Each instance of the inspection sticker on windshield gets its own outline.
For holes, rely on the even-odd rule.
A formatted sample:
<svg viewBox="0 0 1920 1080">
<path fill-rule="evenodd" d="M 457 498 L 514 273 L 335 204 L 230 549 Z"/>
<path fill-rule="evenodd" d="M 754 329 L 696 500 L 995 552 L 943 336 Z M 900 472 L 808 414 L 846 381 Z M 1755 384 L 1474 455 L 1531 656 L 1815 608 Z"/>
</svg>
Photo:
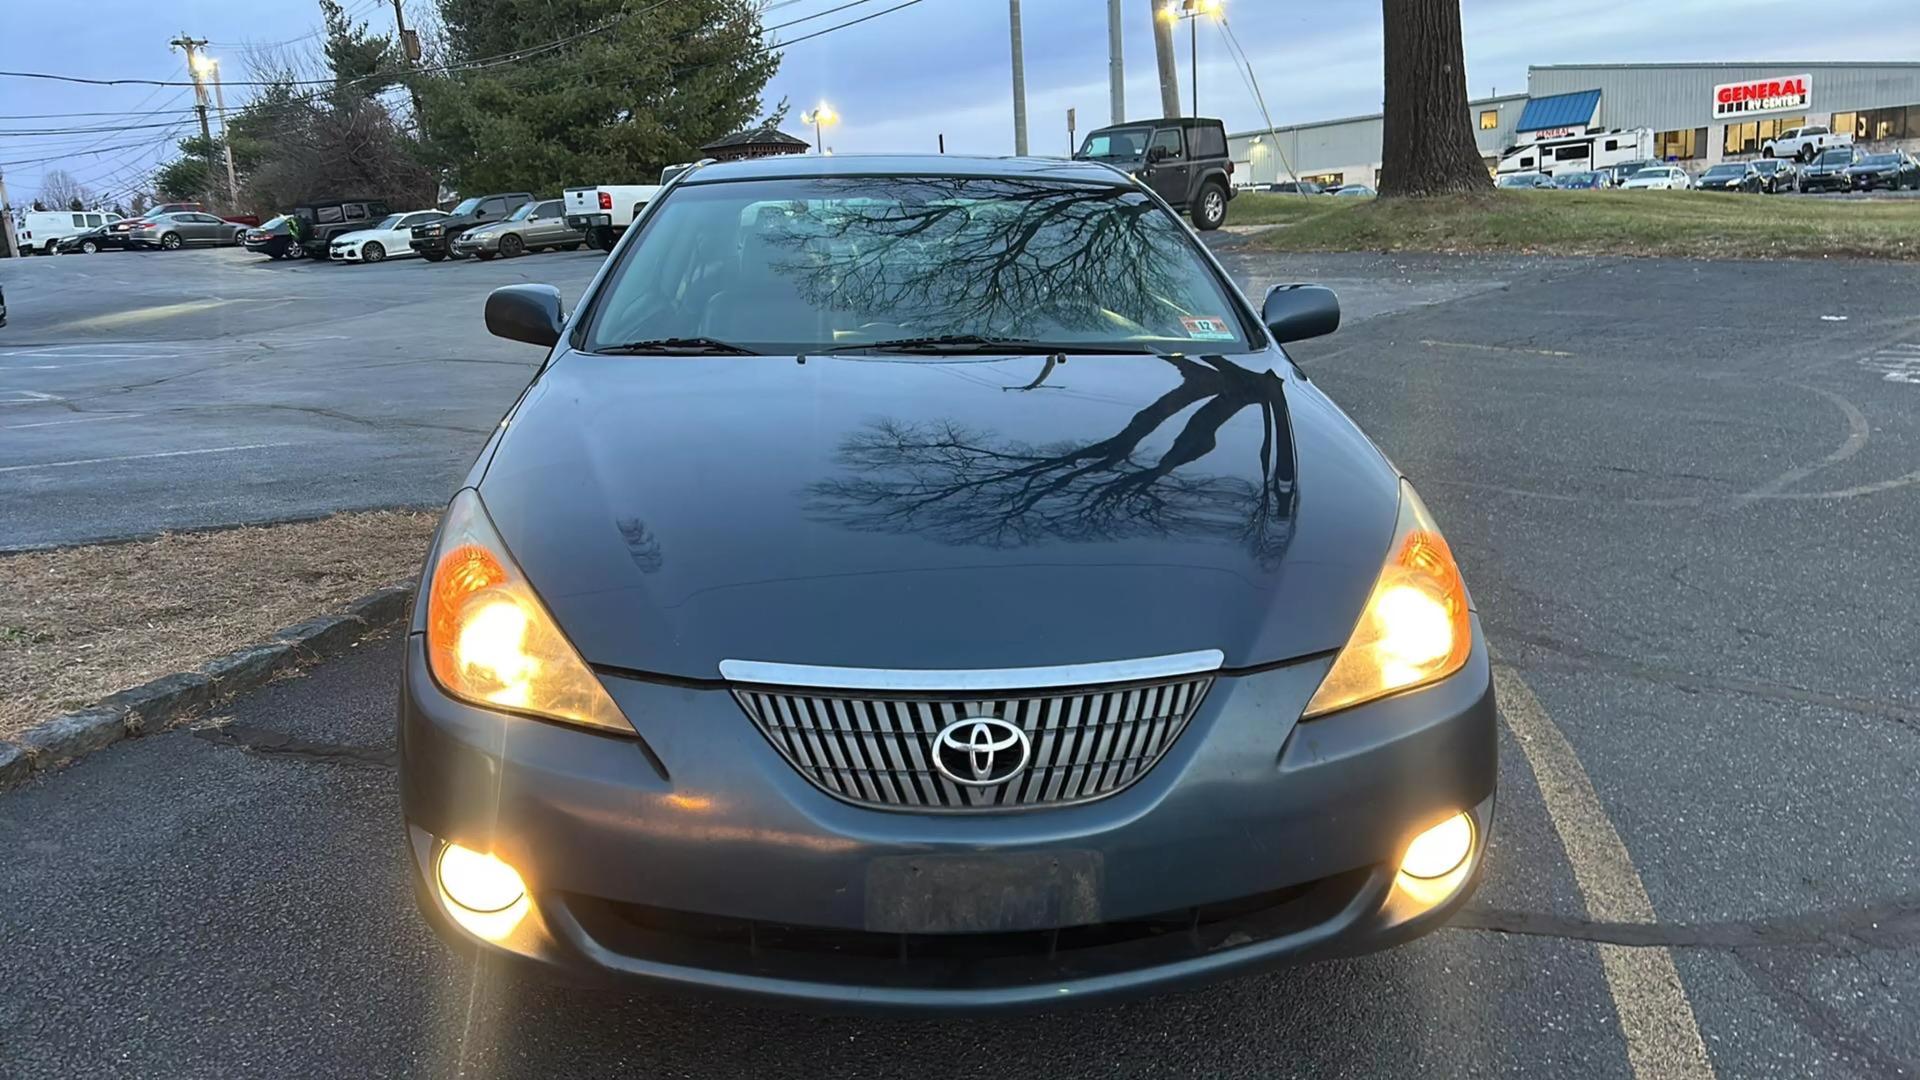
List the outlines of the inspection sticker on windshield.
<svg viewBox="0 0 1920 1080">
<path fill-rule="evenodd" d="M 1234 340 L 1235 334 L 1229 329 L 1225 319 L 1218 317 L 1181 317 L 1181 322 L 1190 338 L 1204 340 Z"/>
</svg>

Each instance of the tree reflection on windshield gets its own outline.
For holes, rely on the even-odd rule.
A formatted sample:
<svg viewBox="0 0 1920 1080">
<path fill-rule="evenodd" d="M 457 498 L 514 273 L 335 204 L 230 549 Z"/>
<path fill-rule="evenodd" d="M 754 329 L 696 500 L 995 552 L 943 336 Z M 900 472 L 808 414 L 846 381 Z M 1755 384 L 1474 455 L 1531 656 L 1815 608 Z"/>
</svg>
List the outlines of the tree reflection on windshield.
<svg viewBox="0 0 1920 1080">
<path fill-rule="evenodd" d="M 971 334 L 1025 340 L 1191 339 L 1181 317 L 1200 316 L 1228 322 L 1228 302 L 1175 220 L 1138 191 L 1017 179 L 907 178 L 820 181 L 814 200 L 759 211 L 742 258 L 761 257 L 815 311 L 830 312 L 843 340 L 914 335 Z"/>
<path fill-rule="evenodd" d="M 1178 370 L 1181 382 L 1137 413 L 1115 435 L 1090 444 L 1056 443 L 1037 446 L 1003 438 L 950 421 L 913 423 L 883 418 L 843 440 L 836 457 L 843 474 L 810 486 L 809 513 L 817 519 L 858 531 L 911 532 L 952 544 L 1012 547 L 1049 541 L 1111 541 L 1140 536 L 1211 538 L 1245 545 L 1263 564 L 1277 563 L 1291 537 L 1296 495 L 1294 447 L 1282 380 L 1273 371 L 1249 371 L 1218 356 L 1157 358 Z M 1258 410 L 1263 432 L 1256 469 L 1224 460 L 1208 471 L 1208 458 L 1221 452 L 1216 435 L 1230 419 L 1250 406 Z M 1184 413 L 1185 419 L 1162 452 L 1142 449 L 1162 428 Z"/>
</svg>

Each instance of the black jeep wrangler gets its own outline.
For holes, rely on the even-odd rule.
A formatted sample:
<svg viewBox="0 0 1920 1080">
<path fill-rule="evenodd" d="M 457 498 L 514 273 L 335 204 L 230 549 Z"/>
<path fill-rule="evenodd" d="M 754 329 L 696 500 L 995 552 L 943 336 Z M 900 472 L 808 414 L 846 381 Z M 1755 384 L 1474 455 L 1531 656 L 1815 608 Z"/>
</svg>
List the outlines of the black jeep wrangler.
<svg viewBox="0 0 1920 1080">
<path fill-rule="evenodd" d="M 1224 222 L 1227 202 L 1235 196 L 1231 182 L 1233 168 L 1223 124 L 1219 119 L 1181 118 L 1132 122 L 1092 130 L 1073 157 L 1110 164 L 1139 178 L 1176 209 L 1189 213 L 1197 229 L 1215 230 Z"/>
<path fill-rule="evenodd" d="M 430 262 L 438 262 L 451 257 L 456 259 L 466 257 L 452 249 L 452 239 L 473 228 L 505 219 L 513 210 L 534 199 L 529 192 L 515 192 L 465 198 L 451 210 L 448 216 L 427 224 L 412 227 L 409 247 Z"/>
<path fill-rule="evenodd" d="M 294 208 L 291 214 L 301 222 L 298 239 L 306 257 L 326 261 L 333 236 L 370 228 L 391 213 L 385 200 L 355 197 L 351 198 L 314 200 Z M 243 243 L 247 234 L 255 230 L 242 230 Z"/>
</svg>

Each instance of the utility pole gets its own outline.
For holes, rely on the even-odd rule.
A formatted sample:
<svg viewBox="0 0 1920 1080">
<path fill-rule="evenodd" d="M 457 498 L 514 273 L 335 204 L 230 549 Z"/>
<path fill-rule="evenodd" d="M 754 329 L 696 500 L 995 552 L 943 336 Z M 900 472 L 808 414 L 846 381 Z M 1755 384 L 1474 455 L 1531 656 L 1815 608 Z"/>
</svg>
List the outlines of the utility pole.
<svg viewBox="0 0 1920 1080">
<path fill-rule="evenodd" d="M 1146 0 L 1151 12 L 1163 117 L 1169 119 L 1176 119 L 1182 115 L 1177 82 L 1177 73 L 1173 53 L 1173 35 L 1172 20 L 1162 13 L 1161 0 Z"/>
<path fill-rule="evenodd" d="M 20 257 L 13 214 L 5 185 L 4 170 L 0 168 L 0 230 L 4 231 L 6 249 L 3 254 L 7 257 Z"/>
<path fill-rule="evenodd" d="M 392 0 L 398 37 L 403 57 L 409 67 L 416 65 L 422 54 L 417 32 L 407 29 L 404 20 L 403 0 Z M 417 89 L 413 81 L 408 80 L 408 89 L 413 108 L 416 131 L 424 135 L 424 120 Z"/>
<path fill-rule="evenodd" d="M 1020 0 L 1009 0 L 1012 65 L 1012 76 L 1015 152 L 1016 156 L 1027 156 L 1028 149 Z"/>
<path fill-rule="evenodd" d="M 1110 124 L 1121 124 L 1125 121 L 1124 63 L 1123 56 L 1123 33 L 1121 17 L 1121 0 L 1108 0 L 1109 72 L 1110 96 Z"/>
<path fill-rule="evenodd" d="M 238 209 L 238 190 L 236 170 L 228 130 L 227 116 L 224 101 L 223 86 L 217 61 L 208 61 L 213 73 L 216 109 L 219 117 L 222 146 L 224 153 L 228 192 L 227 208 L 231 211 Z"/>
<path fill-rule="evenodd" d="M 207 94 L 203 79 L 201 67 L 195 50 L 207 44 L 207 39 L 193 39 L 183 31 L 180 36 L 170 41 L 170 45 L 184 50 L 190 75 L 194 84 L 197 114 L 206 151 L 208 188 L 203 196 L 209 204 L 214 203 L 213 184 L 217 169 L 213 156 L 213 145 L 208 116 Z"/>
</svg>

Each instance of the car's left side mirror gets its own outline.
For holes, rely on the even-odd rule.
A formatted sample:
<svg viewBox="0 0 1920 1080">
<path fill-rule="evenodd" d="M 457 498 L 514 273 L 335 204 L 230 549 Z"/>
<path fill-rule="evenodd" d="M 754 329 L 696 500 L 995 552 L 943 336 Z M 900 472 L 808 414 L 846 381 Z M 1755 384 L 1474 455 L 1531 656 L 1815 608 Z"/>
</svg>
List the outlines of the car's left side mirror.
<svg viewBox="0 0 1920 1080">
<path fill-rule="evenodd" d="M 1340 307 L 1336 294 L 1326 287 L 1312 284 L 1277 284 L 1266 293 L 1261 312 L 1262 321 L 1276 340 L 1283 343 L 1323 336 L 1334 332 L 1340 324 Z"/>
<path fill-rule="evenodd" d="M 559 290 L 551 285 L 537 284 L 524 284 L 497 288 L 490 293 L 485 304 L 485 324 L 490 333 L 505 338 L 546 347 L 554 345 L 562 335 L 565 323 Z"/>
</svg>

